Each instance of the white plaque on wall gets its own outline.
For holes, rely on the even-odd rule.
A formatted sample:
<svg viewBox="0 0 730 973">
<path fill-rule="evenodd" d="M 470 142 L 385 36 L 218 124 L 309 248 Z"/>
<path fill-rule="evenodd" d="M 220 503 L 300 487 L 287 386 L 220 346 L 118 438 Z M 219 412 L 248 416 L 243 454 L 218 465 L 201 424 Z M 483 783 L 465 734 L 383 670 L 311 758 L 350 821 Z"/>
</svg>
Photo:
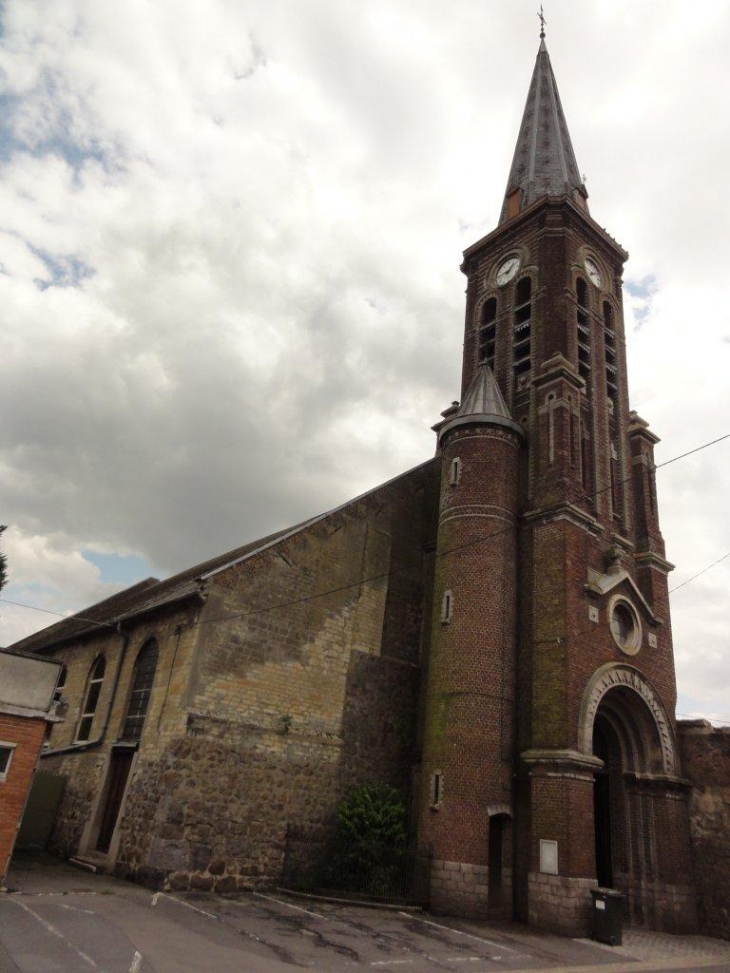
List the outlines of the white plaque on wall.
<svg viewBox="0 0 730 973">
<path fill-rule="evenodd" d="M 558 875 L 558 842 L 553 840 L 540 839 L 540 871 L 543 873 Z"/>
</svg>

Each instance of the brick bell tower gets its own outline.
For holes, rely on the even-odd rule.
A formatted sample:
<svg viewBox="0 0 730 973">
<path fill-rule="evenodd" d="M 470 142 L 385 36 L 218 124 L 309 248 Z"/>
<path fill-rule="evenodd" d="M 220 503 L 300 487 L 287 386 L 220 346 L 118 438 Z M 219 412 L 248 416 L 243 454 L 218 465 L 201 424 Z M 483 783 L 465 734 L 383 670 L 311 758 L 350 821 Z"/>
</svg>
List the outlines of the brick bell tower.
<svg viewBox="0 0 730 973">
<path fill-rule="evenodd" d="M 677 932 L 694 928 L 686 782 L 681 779 L 675 736 L 675 680 L 667 588 L 668 563 L 657 519 L 653 448 L 657 440 L 640 417 L 629 411 L 622 304 L 622 269 L 628 255 L 591 217 L 544 38 L 543 30 L 498 228 L 465 251 L 462 269 L 468 279 L 461 403 L 446 410 L 438 427 L 441 491 L 425 711 L 419 843 L 433 855 L 431 902 L 434 910 L 459 914 L 515 916 L 556 931 L 575 935 L 590 928 L 593 887 L 608 886 L 623 892 L 632 921 Z"/>
</svg>

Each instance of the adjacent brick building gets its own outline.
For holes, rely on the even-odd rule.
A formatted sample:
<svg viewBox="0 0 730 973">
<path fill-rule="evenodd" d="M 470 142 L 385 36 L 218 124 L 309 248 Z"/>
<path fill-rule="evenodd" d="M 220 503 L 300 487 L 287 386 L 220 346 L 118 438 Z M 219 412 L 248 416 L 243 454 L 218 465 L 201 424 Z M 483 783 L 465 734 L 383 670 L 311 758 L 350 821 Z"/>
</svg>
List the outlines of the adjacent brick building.
<svg viewBox="0 0 730 973">
<path fill-rule="evenodd" d="M 145 882 L 224 891 L 278 881 L 289 844 L 327 833 L 338 801 L 352 783 L 383 780 L 400 788 L 411 806 L 413 843 L 431 857 L 431 898 L 434 909 L 466 915 L 516 916 L 557 931 L 576 933 L 588 929 L 593 886 L 608 885 L 625 892 L 630 918 L 656 928 L 689 931 L 696 923 L 688 811 L 689 785 L 682 775 L 674 721 L 675 683 L 664 548 L 657 516 L 652 432 L 629 407 L 621 287 L 625 251 L 591 218 L 544 40 L 540 46 L 499 225 L 464 254 L 467 296 L 461 401 L 441 414 L 435 458 L 340 508 L 161 582 L 148 580 L 20 643 L 65 663 L 65 722 L 54 730 L 44 764 L 68 780 L 52 846 L 66 855 L 81 854 Z"/>
<path fill-rule="evenodd" d="M 58 662 L 16 652 L 0 649 L 0 887 L 2 887 L 26 802 L 47 730 L 56 718 L 54 695 L 60 669 Z"/>
</svg>

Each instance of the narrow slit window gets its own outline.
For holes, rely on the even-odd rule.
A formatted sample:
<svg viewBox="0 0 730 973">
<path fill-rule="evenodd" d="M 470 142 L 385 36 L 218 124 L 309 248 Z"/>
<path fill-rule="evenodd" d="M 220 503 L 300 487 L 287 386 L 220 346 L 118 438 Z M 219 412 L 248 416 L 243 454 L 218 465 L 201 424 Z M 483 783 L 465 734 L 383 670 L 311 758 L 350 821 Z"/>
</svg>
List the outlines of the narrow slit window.
<svg viewBox="0 0 730 973">
<path fill-rule="evenodd" d="M 450 473 L 449 482 L 451 486 L 456 486 L 459 484 L 461 475 L 461 463 L 460 458 L 456 457 L 452 460 L 450 467 Z"/>
<path fill-rule="evenodd" d="M 431 801 L 432 805 L 438 805 L 441 803 L 443 792 L 443 775 L 441 771 L 437 771 L 432 775 L 431 786 Z"/>
<path fill-rule="evenodd" d="M 450 623 L 453 613 L 453 596 L 451 590 L 447 590 L 443 593 L 442 602 L 442 608 L 441 617 L 442 623 Z"/>
<path fill-rule="evenodd" d="M 132 683 L 132 687 L 122 734 L 122 739 L 132 741 L 140 740 L 148 708 L 158 660 L 157 642 L 153 639 L 144 644 L 138 655 L 135 664 Z"/>
<path fill-rule="evenodd" d="M 90 672 L 77 734 L 76 738 L 78 742 L 85 742 L 89 740 L 94 717 L 98 704 L 105 673 L 105 658 L 101 655 L 95 661 Z"/>
</svg>

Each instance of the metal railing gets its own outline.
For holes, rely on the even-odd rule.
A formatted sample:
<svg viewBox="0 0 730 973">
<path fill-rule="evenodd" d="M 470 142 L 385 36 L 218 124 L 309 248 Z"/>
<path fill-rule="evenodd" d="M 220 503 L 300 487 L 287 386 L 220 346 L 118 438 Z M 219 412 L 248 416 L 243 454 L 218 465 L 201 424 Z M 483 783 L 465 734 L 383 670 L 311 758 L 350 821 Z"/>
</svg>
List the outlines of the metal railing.
<svg viewBox="0 0 730 973">
<path fill-rule="evenodd" d="M 392 904 L 424 906 L 428 904 L 430 880 L 430 857 L 412 850 L 353 845 L 347 848 L 338 848 L 329 843 L 297 840 L 288 841 L 282 877 L 283 886 L 292 890 L 343 898 Z"/>
</svg>

